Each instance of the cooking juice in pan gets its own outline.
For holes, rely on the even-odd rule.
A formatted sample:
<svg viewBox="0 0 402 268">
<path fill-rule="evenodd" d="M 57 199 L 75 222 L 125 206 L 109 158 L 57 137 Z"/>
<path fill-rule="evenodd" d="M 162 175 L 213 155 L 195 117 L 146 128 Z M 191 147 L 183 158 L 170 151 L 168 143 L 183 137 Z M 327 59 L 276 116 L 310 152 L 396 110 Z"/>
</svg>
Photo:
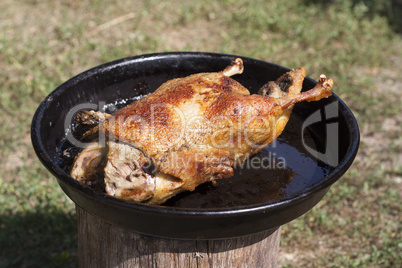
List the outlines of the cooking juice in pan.
<svg viewBox="0 0 402 268">
<path fill-rule="evenodd" d="M 181 193 L 167 201 L 164 205 L 173 207 L 192 208 L 223 208 L 253 205 L 270 202 L 292 196 L 314 184 L 325 177 L 331 171 L 331 167 L 310 155 L 304 147 L 307 146 L 318 151 L 322 151 L 322 144 L 316 144 L 315 142 L 319 141 L 318 137 L 313 137 L 313 133 L 307 127 L 303 132 L 305 145 L 303 145 L 302 138 L 302 126 L 303 122 L 294 112 L 289 121 L 285 129 L 277 140 L 255 155 L 248 159 L 239 167 L 235 169 L 234 177 L 218 180 L 217 179 L 216 184 L 206 183 L 197 187 L 193 192 L 185 192 Z"/>
</svg>

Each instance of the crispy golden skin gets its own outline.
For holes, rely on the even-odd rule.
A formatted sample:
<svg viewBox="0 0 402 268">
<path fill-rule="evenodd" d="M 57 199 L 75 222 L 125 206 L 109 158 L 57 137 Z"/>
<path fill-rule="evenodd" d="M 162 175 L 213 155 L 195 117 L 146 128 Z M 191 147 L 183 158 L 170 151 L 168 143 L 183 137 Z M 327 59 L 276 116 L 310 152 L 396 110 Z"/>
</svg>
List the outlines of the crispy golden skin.
<svg viewBox="0 0 402 268">
<path fill-rule="evenodd" d="M 322 76 L 317 85 L 309 91 L 300 93 L 306 72 L 302 66 L 285 74 L 273 82 L 269 82 L 260 89 L 259 95 L 251 95 L 247 89 L 228 76 L 243 73 L 243 64 L 241 59 L 237 59 L 222 72 L 196 74 L 168 81 L 162 85 L 153 93 L 121 109 L 111 116 L 104 116 L 96 131 L 104 132 L 108 138 L 136 149 L 152 162 L 156 169 L 153 175 L 155 187 L 153 193 L 149 194 L 149 180 L 147 176 L 147 194 L 137 194 L 136 197 L 127 198 L 130 187 L 122 191 L 106 191 L 110 194 L 127 199 L 159 204 L 181 191 L 192 190 L 197 186 L 208 181 L 232 176 L 234 167 L 269 144 L 279 136 L 287 124 L 294 104 L 301 101 L 315 101 L 331 95 L 333 81 Z M 127 179 L 112 174 L 105 168 L 106 180 L 106 189 L 116 188 L 118 180 Z M 124 196 L 114 194 L 117 192 L 125 192 Z M 108 156 L 109 163 L 113 160 Z"/>
</svg>

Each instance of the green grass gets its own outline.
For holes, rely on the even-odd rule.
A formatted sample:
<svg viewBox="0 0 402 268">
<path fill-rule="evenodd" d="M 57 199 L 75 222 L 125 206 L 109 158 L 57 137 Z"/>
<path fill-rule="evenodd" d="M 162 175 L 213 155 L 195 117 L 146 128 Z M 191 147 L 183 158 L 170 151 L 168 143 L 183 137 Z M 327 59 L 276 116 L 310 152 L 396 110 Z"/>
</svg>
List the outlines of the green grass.
<svg viewBox="0 0 402 268">
<path fill-rule="evenodd" d="M 204 51 L 235 54 L 272 62 L 291 68 L 305 65 L 310 77 L 317 78 L 322 72 L 335 80 L 335 93 L 343 99 L 356 115 L 362 132 L 362 141 L 358 156 L 351 168 L 332 188 L 322 201 L 309 212 L 283 227 L 281 245 L 280 266 L 289 267 L 401 267 L 401 255 L 400 197 L 402 179 L 401 154 L 401 85 L 402 39 L 388 23 L 393 20 L 383 16 L 385 9 L 372 5 L 378 1 L 358 1 L 338 0 L 326 5 L 318 1 L 262 1 L 210 1 L 187 3 L 176 1 L 107 1 L 39 1 L 31 0 L 19 1 L 19 6 L 10 0 L 0 3 L 0 67 L 2 71 L 0 78 L 0 213 L 0 267 L 75 267 L 77 263 L 77 240 L 74 205 L 63 193 L 54 179 L 37 160 L 30 143 L 30 122 L 37 106 L 56 86 L 76 74 L 105 62 L 129 56 L 164 51 Z"/>
</svg>

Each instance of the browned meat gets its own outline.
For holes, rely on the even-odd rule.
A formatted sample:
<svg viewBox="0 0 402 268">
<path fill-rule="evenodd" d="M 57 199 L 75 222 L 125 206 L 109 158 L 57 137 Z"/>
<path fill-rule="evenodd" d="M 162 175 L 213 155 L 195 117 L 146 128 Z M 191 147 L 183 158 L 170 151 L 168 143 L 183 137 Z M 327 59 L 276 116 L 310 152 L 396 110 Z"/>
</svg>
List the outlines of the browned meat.
<svg viewBox="0 0 402 268">
<path fill-rule="evenodd" d="M 71 176 L 80 182 L 88 185 L 93 186 L 99 184 L 99 178 L 103 176 L 103 167 L 105 163 L 105 156 L 107 151 L 105 147 L 100 146 L 98 142 L 92 142 L 81 152 L 75 160 L 73 167 L 71 171 Z"/>
<path fill-rule="evenodd" d="M 107 163 L 104 169 L 105 176 L 106 192 L 111 195 L 130 200 L 158 204 L 162 203 L 179 192 L 188 190 L 192 191 L 197 186 L 205 182 L 232 176 L 234 167 L 269 144 L 280 135 L 287 123 L 294 104 L 301 101 L 313 101 L 330 96 L 333 82 L 322 75 L 317 85 L 309 91 L 300 93 L 306 72 L 303 67 L 295 69 L 283 75 L 274 82 L 269 82 L 261 88 L 259 95 L 250 95 L 249 91 L 229 76 L 242 73 L 243 65 L 241 59 L 237 59 L 222 72 L 196 74 L 168 81 L 162 85 L 153 93 L 121 109 L 111 116 L 92 112 L 91 122 L 96 121 L 93 117 L 100 118 L 100 123 L 90 132 L 90 136 L 99 131 L 109 138 L 108 146 Z M 82 175 L 77 176 L 77 170 L 99 168 L 94 165 L 85 166 L 80 159 L 88 152 L 86 148 L 77 160 L 70 175 L 82 181 Z M 155 168 L 153 172 L 145 171 L 151 166 Z"/>
</svg>

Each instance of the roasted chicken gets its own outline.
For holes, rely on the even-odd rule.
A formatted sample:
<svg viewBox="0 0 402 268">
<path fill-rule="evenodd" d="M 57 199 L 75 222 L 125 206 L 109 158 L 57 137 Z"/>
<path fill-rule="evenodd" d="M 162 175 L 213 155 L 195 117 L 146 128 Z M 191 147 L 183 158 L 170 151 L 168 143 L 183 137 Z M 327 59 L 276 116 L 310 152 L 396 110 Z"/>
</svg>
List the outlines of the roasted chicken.
<svg viewBox="0 0 402 268">
<path fill-rule="evenodd" d="M 261 88 L 258 95 L 251 95 L 247 89 L 229 76 L 243 73 L 243 62 L 239 57 L 222 71 L 214 73 L 201 73 L 171 80 L 163 84 L 154 92 L 117 111 L 112 115 L 94 111 L 83 111 L 78 116 L 79 122 L 94 126 L 83 136 L 90 138 L 95 136 L 104 137 L 106 142 L 97 141 L 89 144 L 77 157 L 71 171 L 71 176 L 80 182 L 91 185 L 103 179 L 106 194 L 129 200 L 153 204 L 160 204 L 182 191 L 191 191 L 202 183 L 232 176 L 234 167 L 240 164 L 248 157 L 258 152 L 277 138 L 286 126 L 294 104 L 301 101 L 316 101 L 331 95 L 333 80 L 321 75 L 317 84 L 313 89 L 301 93 L 302 85 L 306 72 L 303 67 L 291 70 L 274 81 L 268 83 Z"/>
</svg>

